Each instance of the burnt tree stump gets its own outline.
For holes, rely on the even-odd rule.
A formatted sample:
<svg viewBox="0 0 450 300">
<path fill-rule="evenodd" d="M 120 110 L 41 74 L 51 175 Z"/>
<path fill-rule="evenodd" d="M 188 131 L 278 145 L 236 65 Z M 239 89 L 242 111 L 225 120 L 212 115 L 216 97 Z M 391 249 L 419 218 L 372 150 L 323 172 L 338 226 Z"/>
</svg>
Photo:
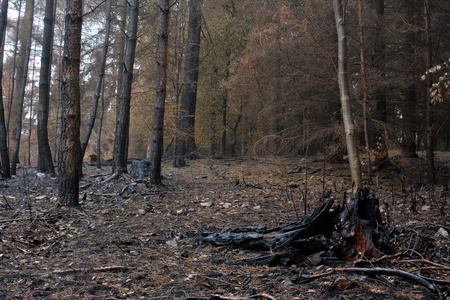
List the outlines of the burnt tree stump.
<svg viewBox="0 0 450 300">
<path fill-rule="evenodd" d="M 348 209 L 344 209 L 344 205 L 333 205 L 336 201 L 332 199 L 314 209 L 306 216 L 294 223 L 283 226 L 271 228 L 263 226 L 251 226 L 232 228 L 217 232 L 205 231 L 201 232 L 203 242 L 218 246 L 231 246 L 237 248 L 260 251 L 270 251 L 270 254 L 262 254 L 246 261 L 256 263 L 262 263 L 272 265 L 282 263 L 284 258 L 297 254 L 303 256 L 319 252 L 332 250 L 339 258 L 354 260 L 359 257 L 374 258 L 383 254 L 382 248 L 390 250 L 384 239 L 384 229 L 382 225 L 378 198 L 368 189 L 359 189 L 349 205 Z"/>
</svg>

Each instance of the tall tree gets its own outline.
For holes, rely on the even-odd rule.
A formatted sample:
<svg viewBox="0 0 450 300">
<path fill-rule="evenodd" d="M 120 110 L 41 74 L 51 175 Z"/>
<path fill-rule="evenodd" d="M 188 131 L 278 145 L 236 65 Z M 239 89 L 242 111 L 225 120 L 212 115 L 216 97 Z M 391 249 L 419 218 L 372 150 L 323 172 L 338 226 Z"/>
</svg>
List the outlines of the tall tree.
<svg viewBox="0 0 450 300">
<path fill-rule="evenodd" d="M 348 156 L 353 184 L 355 189 L 362 187 L 362 178 L 361 167 L 356 136 L 356 129 L 351 110 L 351 106 L 349 88 L 349 84 L 347 70 L 347 39 L 344 20 L 343 10 L 341 0 L 333 0 L 333 4 L 338 38 L 338 77 L 343 121 L 345 130 Z"/>
<path fill-rule="evenodd" d="M 102 90 L 102 84 L 103 86 L 105 72 L 107 55 L 109 46 L 110 27 L 111 19 L 111 0 L 106 0 L 106 15 L 104 31 L 105 29 L 105 35 L 100 65 L 97 82 L 94 94 L 94 102 L 85 134 L 81 143 L 81 160 L 84 157 L 89 140 L 94 126 L 97 115 L 97 110 L 100 97 Z"/>
<path fill-rule="evenodd" d="M 54 19 L 54 0 L 46 0 L 45 7 L 44 26 L 42 50 L 39 86 L 39 99 L 37 125 L 38 149 L 38 171 L 49 174 L 54 174 L 54 167 L 52 159 L 52 155 L 49 143 L 48 134 L 48 125 L 50 92 L 51 70 L 52 50 Z"/>
<path fill-rule="evenodd" d="M 115 134 L 113 156 L 113 173 L 127 173 L 127 150 L 129 134 L 130 114 L 130 105 L 134 63 L 137 38 L 137 34 L 139 7 L 139 0 L 131 0 L 129 13 L 125 56 L 120 90 L 121 92 L 117 108 L 118 110 L 115 130 Z"/>
<path fill-rule="evenodd" d="M 202 0 L 190 0 L 190 11 L 188 29 L 188 35 L 184 76 L 183 88 L 178 122 L 177 127 L 177 139 L 175 153 L 176 157 L 175 164 L 178 168 L 186 166 L 185 158 L 186 154 L 196 150 L 195 139 L 195 118 L 197 94 L 199 59 L 200 52 L 201 22 L 201 10 Z"/>
<path fill-rule="evenodd" d="M 79 76 L 80 72 L 81 36 L 82 24 L 82 0 L 66 0 L 66 5 L 65 26 L 62 80 L 61 130 L 59 150 L 58 169 L 59 191 L 59 202 L 64 205 L 69 206 L 78 206 L 79 202 L 78 198 L 80 173 L 79 175 L 80 148 L 80 80 Z"/>
<path fill-rule="evenodd" d="M 433 109 L 430 95 L 429 91 L 432 86 L 432 81 L 431 74 L 427 72 L 425 81 L 427 90 L 425 98 L 426 124 L 426 149 L 427 167 L 428 183 L 433 185 L 436 184 L 436 173 L 434 159 L 434 145 L 433 136 L 434 132 L 433 125 Z M 424 13 L 424 45 L 425 49 L 424 53 L 425 57 L 425 63 L 426 71 L 430 69 L 432 65 L 432 55 L 430 33 L 430 19 L 429 4 L 428 0 L 423 0 Z"/>
<path fill-rule="evenodd" d="M 161 176 L 161 161 L 163 149 L 163 141 L 164 119 L 166 95 L 167 79 L 168 50 L 169 20 L 170 8 L 168 0 L 161 0 L 160 9 L 160 18 L 158 38 L 158 46 L 157 61 L 158 67 L 157 74 L 158 78 L 156 99 L 153 128 L 153 136 L 151 148 L 150 159 L 151 164 L 150 171 L 150 177 L 151 183 L 159 185 L 162 183 Z"/>
<path fill-rule="evenodd" d="M 19 0 L 18 15 L 16 25 L 15 38 L 14 42 L 13 57 L 13 62 L 11 78 L 11 85 L 9 98 L 8 103 L 8 108 L 7 121 L 6 125 L 8 138 L 8 145 L 10 145 L 10 131 L 11 125 L 10 127 L 11 114 L 13 111 L 14 95 L 16 95 L 15 91 L 16 87 L 15 83 L 16 81 L 16 72 L 19 73 L 23 67 L 19 64 L 17 64 L 17 53 L 19 40 L 19 33 L 21 17 L 22 0 Z M 16 131 L 13 129 L 13 133 Z M 16 68 L 17 65 L 19 66 Z"/>
<path fill-rule="evenodd" d="M 7 133 L 5 121 L 5 114 L 3 102 L 3 90 L 2 86 L 3 70 L 3 56 L 4 50 L 5 36 L 7 24 L 8 0 L 2 0 L 1 10 L 0 15 L 0 146 L 1 168 L 2 176 L 5 178 L 10 178 L 10 166 L 8 149 L 7 138 Z"/>
<path fill-rule="evenodd" d="M 14 176 L 16 173 L 16 167 L 19 162 L 19 154 L 22 131 L 22 121 L 24 101 L 25 97 L 28 74 L 28 66 L 30 58 L 32 33 L 33 29 L 34 5 L 34 0 L 27 0 L 26 3 L 24 21 L 24 27 L 27 33 L 21 37 L 21 48 L 19 58 L 21 65 L 20 75 L 20 79 L 17 86 L 20 88 L 15 95 L 19 94 L 18 101 L 16 118 L 15 139 L 15 144 L 12 156 L 11 165 L 11 172 Z"/>
</svg>

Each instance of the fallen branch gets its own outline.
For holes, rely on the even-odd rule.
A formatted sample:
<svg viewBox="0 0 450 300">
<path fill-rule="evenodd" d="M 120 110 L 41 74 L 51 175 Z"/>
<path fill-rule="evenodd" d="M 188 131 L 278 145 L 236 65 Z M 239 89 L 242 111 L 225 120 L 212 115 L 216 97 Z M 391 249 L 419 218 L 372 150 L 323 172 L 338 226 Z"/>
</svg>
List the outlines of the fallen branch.
<svg viewBox="0 0 450 300">
<path fill-rule="evenodd" d="M 434 284 L 435 280 L 423 277 L 423 276 L 413 274 L 402 270 L 383 268 L 342 268 L 338 267 L 333 269 L 330 271 L 321 274 L 311 275 L 302 275 L 299 279 L 299 283 L 305 283 L 310 282 L 319 278 L 324 277 L 330 275 L 334 273 L 345 273 L 373 275 L 383 275 L 396 276 L 411 280 L 412 281 L 423 286 L 429 290 L 437 294 L 441 297 L 439 288 Z"/>
<path fill-rule="evenodd" d="M 81 268 L 65 270 L 58 270 L 47 272 L 31 274 L 25 274 L 21 273 L 17 274 L 11 274 L 0 276 L 1 279 L 7 278 L 30 277 L 46 276 L 55 275 L 66 275 L 76 273 L 86 273 L 99 272 L 122 271 L 137 269 L 135 267 L 119 266 L 105 266 L 107 267 L 85 268 Z"/>
<path fill-rule="evenodd" d="M 117 172 L 116 172 L 106 179 L 101 182 L 103 183 L 107 183 L 120 177 L 121 173 Z"/>
<path fill-rule="evenodd" d="M 277 300 L 273 296 L 263 293 L 259 294 L 253 295 L 246 297 L 236 297 L 232 296 L 230 297 L 228 296 L 214 295 L 207 297 L 200 296 L 200 297 L 193 296 L 191 297 L 186 297 L 185 300 L 255 300 L 260 299 Z"/>
</svg>

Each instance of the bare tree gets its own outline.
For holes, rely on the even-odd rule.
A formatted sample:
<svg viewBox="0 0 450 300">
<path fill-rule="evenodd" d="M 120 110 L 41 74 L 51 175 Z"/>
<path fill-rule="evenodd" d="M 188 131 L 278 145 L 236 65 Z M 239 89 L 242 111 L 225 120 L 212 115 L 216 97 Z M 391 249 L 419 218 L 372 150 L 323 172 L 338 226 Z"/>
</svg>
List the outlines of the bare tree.
<svg viewBox="0 0 450 300">
<path fill-rule="evenodd" d="M 5 178 L 10 178 L 10 166 L 8 149 L 7 138 L 7 132 L 6 128 L 3 101 L 0 101 L 0 146 L 1 168 L 2 176 Z M 7 24 L 8 0 L 2 0 L 1 10 L 0 15 L 0 99 L 3 99 L 3 90 L 2 86 L 3 70 L 3 56 L 4 50 L 5 36 Z"/>
<path fill-rule="evenodd" d="M 186 154 L 196 149 L 195 140 L 195 119 L 197 92 L 200 45 L 201 29 L 201 10 L 202 0 L 190 0 L 190 12 L 188 28 L 188 37 L 186 53 L 186 59 L 184 75 L 183 90 L 181 98 L 181 103 L 179 115 L 179 119 L 177 125 L 177 139 L 175 153 L 176 157 L 175 164 L 178 168 L 186 166 L 185 157 Z"/>
<path fill-rule="evenodd" d="M 99 99 L 102 91 L 102 84 L 103 86 L 105 72 L 107 55 L 109 46 L 110 27 L 111 19 L 111 0 L 106 0 L 106 13 L 105 26 L 104 28 L 105 32 L 105 36 L 102 53 L 100 65 L 97 82 L 95 90 L 94 99 L 93 109 L 92 109 L 86 131 L 82 141 L 81 142 L 81 160 L 84 157 L 89 140 L 94 126 L 97 115 L 97 111 Z"/>
<path fill-rule="evenodd" d="M 150 159 L 151 164 L 150 171 L 150 177 L 151 183 L 159 185 L 162 183 L 161 176 L 161 161 L 163 149 L 163 141 L 164 119 L 166 95 L 167 77 L 168 52 L 169 18 L 170 11 L 169 0 L 161 0 L 160 9 L 160 18 L 158 38 L 158 48 L 157 59 L 158 69 L 157 73 L 158 79 L 156 100 L 154 117 L 153 132 L 153 136 L 151 148 Z"/>
<path fill-rule="evenodd" d="M 120 90 L 121 92 L 118 104 L 118 111 L 116 123 L 113 156 L 113 173 L 122 173 L 127 172 L 127 150 L 129 133 L 130 115 L 130 106 L 133 72 L 135 53 L 137 38 L 137 31 L 139 7 L 139 0 L 131 0 L 127 33 L 126 49 Z"/>
<path fill-rule="evenodd" d="M 44 27 L 40 74 L 39 85 L 39 99 L 37 125 L 38 147 L 38 171 L 49 174 L 54 174 L 54 168 L 48 136 L 48 124 L 49 110 L 50 90 L 51 72 L 52 50 L 54 19 L 54 0 L 46 0 L 45 6 Z"/>
<path fill-rule="evenodd" d="M 341 0 L 333 0 L 333 4 L 338 38 L 338 77 L 343 120 L 345 130 L 348 156 L 353 186 L 356 189 L 362 187 L 362 178 L 361 167 L 356 136 L 356 128 L 352 114 L 351 109 L 347 68 L 347 39 L 344 20 L 343 11 Z"/>
<path fill-rule="evenodd" d="M 66 5 L 64 47 L 63 61 L 62 66 L 63 70 L 62 79 L 61 132 L 59 150 L 58 168 L 59 190 L 59 202 L 64 205 L 69 206 L 78 206 L 79 202 L 78 198 L 80 173 L 79 165 L 81 148 L 80 143 L 80 77 L 79 79 L 80 67 L 81 37 L 82 23 L 82 0 L 67 0 Z"/>
<path fill-rule="evenodd" d="M 28 66 L 30 58 L 31 48 L 31 42 L 33 26 L 34 8 L 34 0 L 27 0 L 25 10 L 25 22 L 24 27 L 26 31 L 26 35 L 22 36 L 21 41 L 21 49 L 19 57 L 21 64 L 22 68 L 19 75 L 20 77 L 19 94 L 16 118 L 15 139 L 15 144 L 12 156 L 11 165 L 11 174 L 14 175 L 16 174 L 16 167 L 19 161 L 19 156 L 20 144 L 22 132 L 22 120 L 24 100 L 26 91 L 27 80 L 28 76 Z"/>
</svg>

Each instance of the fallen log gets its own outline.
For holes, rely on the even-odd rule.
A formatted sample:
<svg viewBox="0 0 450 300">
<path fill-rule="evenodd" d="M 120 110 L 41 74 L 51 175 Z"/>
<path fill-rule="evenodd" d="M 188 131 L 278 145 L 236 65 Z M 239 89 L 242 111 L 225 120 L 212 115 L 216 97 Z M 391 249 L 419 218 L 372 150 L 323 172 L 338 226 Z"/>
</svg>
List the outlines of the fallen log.
<svg viewBox="0 0 450 300">
<path fill-rule="evenodd" d="M 296 222 L 285 226 L 279 227 L 269 228 L 265 226 L 252 226 L 233 228 L 219 232 L 202 232 L 202 240 L 215 246 L 220 246 L 231 245 L 234 247 L 253 250 L 261 250 L 265 251 L 272 250 L 277 250 L 288 247 L 294 246 L 296 242 L 302 241 L 300 240 L 313 236 L 331 234 L 335 226 L 339 221 L 339 217 L 343 208 L 339 205 L 333 208 L 334 199 L 330 199 L 324 204 L 314 209 L 310 214 Z"/>
</svg>

